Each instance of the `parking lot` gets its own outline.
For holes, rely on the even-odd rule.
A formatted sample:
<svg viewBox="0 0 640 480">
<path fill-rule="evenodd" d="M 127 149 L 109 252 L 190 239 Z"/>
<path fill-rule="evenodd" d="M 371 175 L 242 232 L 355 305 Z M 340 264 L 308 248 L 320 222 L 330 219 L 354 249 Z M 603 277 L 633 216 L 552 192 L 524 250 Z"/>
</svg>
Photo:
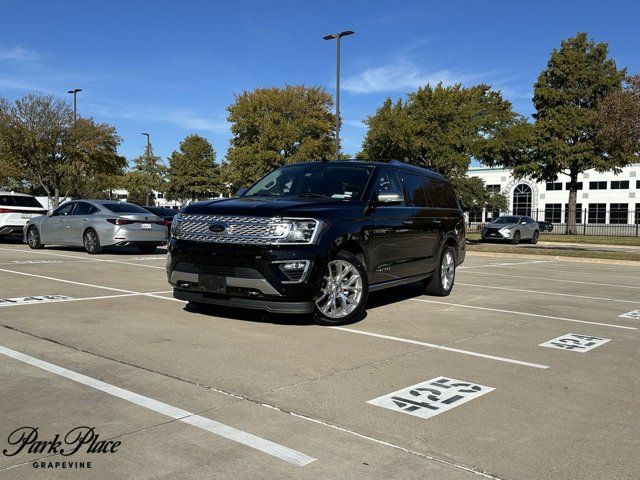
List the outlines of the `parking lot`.
<svg viewBox="0 0 640 480">
<path fill-rule="evenodd" d="M 202 313 L 173 298 L 164 271 L 165 254 L 142 255 L 124 250 L 96 256 L 65 248 L 32 251 L 20 243 L 0 243 L 0 449 L 16 450 L 7 440 L 11 432 L 26 425 L 38 429 L 39 440 L 49 440 L 80 426 L 93 427 L 101 439 L 122 442 L 113 453 L 79 453 L 69 456 L 23 451 L 11 456 L 0 455 L 1 479 L 67 478 L 410 479 L 630 479 L 638 477 L 640 442 L 640 318 L 620 317 L 640 308 L 640 268 L 632 266 L 562 262 L 543 257 L 539 260 L 471 255 L 458 272 L 454 293 L 447 298 L 425 297 L 412 285 L 371 295 L 366 319 L 344 327 L 317 327 L 303 318 L 213 308 Z M 50 462 L 91 462 L 91 468 L 50 468 Z M 449 388 L 457 389 L 460 395 L 446 397 Z M 392 398 L 369 403 L 391 393 Z M 398 392 L 431 380 L 429 384 Z"/>
</svg>

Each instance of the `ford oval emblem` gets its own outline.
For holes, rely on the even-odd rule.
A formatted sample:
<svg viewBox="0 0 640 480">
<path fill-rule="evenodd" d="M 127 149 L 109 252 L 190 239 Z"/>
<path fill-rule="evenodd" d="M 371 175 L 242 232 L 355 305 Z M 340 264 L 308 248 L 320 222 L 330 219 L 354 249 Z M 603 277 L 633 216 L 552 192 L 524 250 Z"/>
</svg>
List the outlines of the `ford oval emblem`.
<svg viewBox="0 0 640 480">
<path fill-rule="evenodd" d="M 214 233 L 221 233 L 225 231 L 227 226 L 225 225 L 227 224 L 217 223 L 216 223 L 209 226 L 209 230 Z"/>
</svg>

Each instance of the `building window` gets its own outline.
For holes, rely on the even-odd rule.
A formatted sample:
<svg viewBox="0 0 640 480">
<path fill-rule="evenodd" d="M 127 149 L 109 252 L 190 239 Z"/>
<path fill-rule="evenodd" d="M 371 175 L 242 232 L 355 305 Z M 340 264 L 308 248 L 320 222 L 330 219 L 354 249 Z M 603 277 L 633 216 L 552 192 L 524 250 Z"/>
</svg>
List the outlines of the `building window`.
<svg viewBox="0 0 640 480">
<path fill-rule="evenodd" d="M 629 181 L 627 180 L 619 180 L 615 181 L 611 181 L 611 189 L 629 189 Z"/>
<path fill-rule="evenodd" d="M 546 182 L 546 190 L 549 191 L 553 191 L 562 190 L 562 183 L 560 182 Z"/>
<path fill-rule="evenodd" d="M 473 222 L 478 223 L 482 222 L 482 208 L 476 207 L 474 207 L 469 210 L 469 222 Z"/>
<path fill-rule="evenodd" d="M 557 223 L 561 223 L 562 213 L 562 204 L 558 203 L 551 204 L 545 204 L 544 219 L 546 222 Z"/>
<path fill-rule="evenodd" d="M 595 204 L 590 203 L 588 206 L 588 223 L 593 224 L 602 224 L 606 223 L 606 203 L 593 203 Z"/>
<path fill-rule="evenodd" d="M 117 197 L 120 200 L 126 200 L 127 198 L 127 194 L 118 194 Z"/>
<path fill-rule="evenodd" d="M 610 224 L 628 224 L 628 204 L 624 203 L 611 203 L 610 206 Z"/>
<path fill-rule="evenodd" d="M 589 189 L 592 190 L 606 190 L 607 188 L 607 182 L 605 181 L 593 181 L 589 182 Z"/>
<path fill-rule="evenodd" d="M 636 188 L 639 189 L 640 189 L 640 180 L 636 180 Z"/>
<path fill-rule="evenodd" d="M 499 193 L 501 189 L 499 184 L 489 184 L 485 186 L 486 190 L 490 192 L 494 192 Z"/>
<path fill-rule="evenodd" d="M 157 193 L 156 196 L 157 199 L 162 199 L 164 198 L 164 194 L 162 193 Z"/>
<path fill-rule="evenodd" d="M 583 182 L 577 182 L 577 190 L 582 190 L 583 188 Z M 565 188 L 567 191 L 570 190 L 570 184 L 568 181 L 565 185 Z"/>
<path fill-rule="evenodd" d="M 515 187 L 513 195 L 513 214 L 521 216 L 531 216 L 532 192 L 531 188 L 525 184 L 520 184 Z"/>
<path fill-rule="evenodd" d="M 575 218 L 575 223 L 577 224 L 581 224 L 583 219 L 583 215 L 582 204 L 580 203 L 576 203 Z M 564 222 L 568 224 L 568 219 L 569 205 L 565 203 L 565 207 Z"/>
<path fill-rule="evenodd" d="M 485 210 L 485 222 L 491 222 L 498 218 L 500 215 L 500 210 L 491 206 L 487 205 L 486 209 Z"/>
<path fill-rule="evenodd" d="M 636 203 L 635 206 L 635 224 L 640 224 L 640 203 Z M 639 180 L 638 182 L 640 182 Z"/>
</svg>

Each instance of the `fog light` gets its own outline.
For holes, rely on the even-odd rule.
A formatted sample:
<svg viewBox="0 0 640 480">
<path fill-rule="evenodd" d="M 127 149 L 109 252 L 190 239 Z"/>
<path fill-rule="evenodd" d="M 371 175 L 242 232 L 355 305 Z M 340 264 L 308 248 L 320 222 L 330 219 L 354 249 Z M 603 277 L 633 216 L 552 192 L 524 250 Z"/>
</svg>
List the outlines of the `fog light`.
<svg viewBox="0 0 640 480">
<path fill-rule="evenodd" d="M 307 263 L 303 262 L 297 261 L 295 262 L 285 263 L 283 264 L 283 268 L 285 271 L 300 270 L 305 268 Z"/>
<path fill-rule="evenodd" d="M 283 261 L 277 262 L 280 270 L 287 278 L 283 283 L 298 283 L 303 281 L 306 273 L 309 269 L 310 261 L 308 260 L 293 260 L 289 261 Z"/>
</svg>

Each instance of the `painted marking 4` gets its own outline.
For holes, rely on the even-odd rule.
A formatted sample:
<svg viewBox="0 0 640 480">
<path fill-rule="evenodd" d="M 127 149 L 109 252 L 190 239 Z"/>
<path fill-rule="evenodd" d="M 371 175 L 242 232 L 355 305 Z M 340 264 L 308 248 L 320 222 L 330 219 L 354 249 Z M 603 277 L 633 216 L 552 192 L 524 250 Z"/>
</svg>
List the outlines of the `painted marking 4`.
<svg viewBox="0 0 640 480">
<path fill-rule="evenodd" d="M 367 403 L 400 412 L 426 419 L 437 415 L 494 390 L 494 388 L 446 377 L 437 377 L 427 381 L 399 390 L 368 401 Z"/>
<path fill-rule="evenodd" d="M 62 295 L 44 295 L 42 296 L 30 296 L 26 297 L 4 298 L 0 298 L 0 307 L 5 306 L 22 304 L 31 303 L 44 303 L 53 301 L 68 300 L 72 298 L 68 296 Z"/>
<path fill-rule="evenodd" d="M 58 260 L 15 260 L 17 261 L 12 261 L 13 264 L 41 264 L 58 263 L 62 263 L 62 261 Z"/>
<path fill-rule="evenodd" d="M 581 352 L 585 352 L 598 347 L 610 341 L 611 339 L 599 337 L 581 335 L 579 334 L 569 333 L 561 336 L 540 344 L 539 346 Z"/>
<path fill-rule="evenodd" d="M 623 318 L 640 319 L 640 310 L 633 310 L 635 311 L 628 312 L 619 316 L 619 318 Z"/>
</svg>

